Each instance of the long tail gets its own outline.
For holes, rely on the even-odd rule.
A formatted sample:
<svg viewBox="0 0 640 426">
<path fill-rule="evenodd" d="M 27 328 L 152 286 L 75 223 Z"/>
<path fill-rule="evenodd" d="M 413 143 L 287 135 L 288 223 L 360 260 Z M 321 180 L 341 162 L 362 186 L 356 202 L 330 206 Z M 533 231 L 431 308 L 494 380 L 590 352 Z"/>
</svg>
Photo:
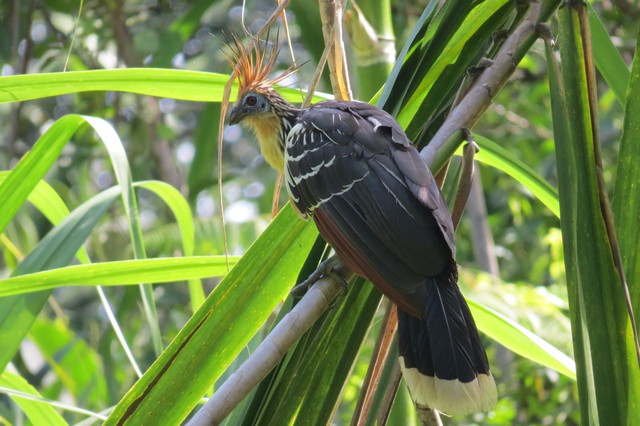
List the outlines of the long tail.
<svg viewBox="0 0 640 426">
<path fill-rule="evenodd" d="M 497 400 L 497 392 L 494 380 L 490 372 L 488 361 L 470 310 L 459 289 L 455 271 L 436 277 L 429 277 L 425 283 L 428 287 L 424 318 L 417 318 L 398 310 L 398 325 L 400 361 L 404 376 L 417 407 L 428 407 L 450 415 L 464 414 L 492 409 Z"/>
</svg>

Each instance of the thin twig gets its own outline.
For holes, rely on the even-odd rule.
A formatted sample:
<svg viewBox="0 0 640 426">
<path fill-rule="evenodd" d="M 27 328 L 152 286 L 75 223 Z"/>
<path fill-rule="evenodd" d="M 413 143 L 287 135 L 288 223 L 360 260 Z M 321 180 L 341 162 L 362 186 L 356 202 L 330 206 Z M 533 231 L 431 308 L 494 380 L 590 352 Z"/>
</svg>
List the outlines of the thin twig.
<svg viewBox="0 0 640 426">
<path fill-rule="evenodd" d="M 79 8 L 77 13 L 73 31 L 70 44 L 65 60 L 63 67 L 63 72 L 66 72 L 68 65 L 73 49 L 76 38 L 80 20 L 82 13 L 84 5 L 84 0 L 80 0 Z"/>
<path fill-rule="evenodd" d="M 481 269 L 497 277 L 500 276 L 499 268 L 497 260 L 495 246 L 493 237 L 489 228 L 488 219 L 488 215 L 480 175 L 480 170 L 476 169 L 467 207 L 467 217 L 471 225 L 470 228 L 471 239 L 475 262 Z M 504 375 L 504 369 L 501 370 Z"/>
<path fill-rule="evenodd" d="M 362 385 L 362 391 L 358 401 L 351 424 L 359 425 L 357 426 L 366 424 L 382 374 L 390 352 L 394 337 L 397 331 L 398 326 L 397 317 L 397 306 L 388 299 L 384 297 L 385 311 L 385 316 L 374 348 L 372 354 L 372 358 L 364 381 Z"/>
<path fill-rule="evenodd" d="M 278 5 L 278 6 L 271 15 L 263 26 L 258 32 L 255 37 L 256 40 L 263 36 L 270 28 L 273 24 L 281 15 L 288 4 L 290 0 L 282 0 Z"/>
<path fill-rule="evenodd" d="M 89 416 L 104 421 L 108 417 L 100 413 L 96 413 L 86 409 L 62 402 L 49 399 L 18 390 L 2 386 L 0 386 L 0 394 L 4 394 L 12 397 L 13 398 L 19 398 L 55 407 L 75 413 Z"/>
<path fill-rule="evenodd" d="M 342 18 L 343 6 L 340 0 L 319 0 L 319 7 L 322 24 L 323 33 L 326 45 L 334 44 L 328 57 L 328 62 L 332 87 L 336 99 L 341 100 L 352 100 L 352 95 L 348 75 L 345 52 L 342 34 Z"/>
<path fill-rule="evenodd" d="M 284 177 L 283 173 L 278 173 L 274 187 L 274 193 L 272 203 L 272 217 L 275 218 L 279 211 L 279 202 L 282 184 L 283 184 Z"/>
<path fill-rule="evenodd" d="M 95 286 L 106 314 L 113 330 L 125 353 L 125 354 L 138 378 L 142 378 L 142 373 L 135 359 L 115 316 L 102 286 Z"/>
<path fill-rule="evenodd" d="M 398 362 L 395 362 L 391 374 L 390 380 L 383 399 L 380 404 L 376 417 L 377 424 L 382 425 L 386 425 L 388 420 L 389 415 L 399 387 L 402 378 L 402 374 L 400 366 Z"/>
<path fill-rule="evenodd" d="M 285 36 L 289 50 L 292 62 L 292 69 L 298 69 L 298 67 L 292 44 L 290 33 L 288 22 L 284 8 L 283 8 L 280 14 L 284 30 Z M 286 1 L 283 0 L 278 0 L 278 4 L 280 5 Z M 303 96 L 302 90 L 300 95 Z"/>
<path fill-rule="evenodd" d="M 321 57 L 312 79 L 312 82 L 307 91 L 307 94 L 305 98 L 301 107 L 306 108 L 310 105 L 316 88 L 321 78 L 323 70 L 326 65 L 329 55 L 332 49 L 333 43 L 332 39 L 326 42 L 325 49 Z"/>
<path fill-rule="evenodd" d="M 236 78 L 236 70 L 234 69 L 231 74 L 229 79 L 225 85 L 223 90 L 223 94 L 221 102 L 221 107 L 217 145 L 218 149 L 217 161 L 218 165 L 218 198 L 220 213 L 221 224 L 223 240 L 223 247 L 225 255 L 227 271 L 230 271 L 228 244 L 224 214 L 223 192 L 222 183 L 223 179 L 222 164 L 222 150 L 224 134 L 223 130 L 231 92 L 231 89 Z"/>
</svg>

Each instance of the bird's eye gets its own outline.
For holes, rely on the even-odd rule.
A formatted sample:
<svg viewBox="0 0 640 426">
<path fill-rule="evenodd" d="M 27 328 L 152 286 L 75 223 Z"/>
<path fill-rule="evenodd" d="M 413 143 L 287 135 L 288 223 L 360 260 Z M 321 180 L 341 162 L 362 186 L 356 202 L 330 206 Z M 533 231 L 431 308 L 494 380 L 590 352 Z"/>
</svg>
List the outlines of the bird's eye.
<svg viewBox="0 0 640 426">
<path fill-rule="evenodd" d="M 250 95 L 246 97 L 245 100 L 246 105 L 251 106 L 255 106 L 258 102 L 257 97 L 253 95 Z"/>
</svg>

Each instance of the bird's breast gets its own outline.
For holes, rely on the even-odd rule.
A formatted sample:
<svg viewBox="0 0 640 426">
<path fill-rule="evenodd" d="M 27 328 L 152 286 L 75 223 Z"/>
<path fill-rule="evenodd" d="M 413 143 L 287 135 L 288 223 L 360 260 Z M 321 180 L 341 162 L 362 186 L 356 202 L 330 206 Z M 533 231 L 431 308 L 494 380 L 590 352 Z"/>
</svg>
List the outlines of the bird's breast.
<svg viewBox="0 0 640 426">
<path fill-rule="evenodd" d="M 269 165 L 280 173 L 284 171 L 284 148 L 282 143 L 281 126 L 280 120 L 274 115 L 267 115 L 265 116 L 253 117 L 245 120 L 246 126 L 252 130 L 258 140 L 262 154 Z"/>
</svg>

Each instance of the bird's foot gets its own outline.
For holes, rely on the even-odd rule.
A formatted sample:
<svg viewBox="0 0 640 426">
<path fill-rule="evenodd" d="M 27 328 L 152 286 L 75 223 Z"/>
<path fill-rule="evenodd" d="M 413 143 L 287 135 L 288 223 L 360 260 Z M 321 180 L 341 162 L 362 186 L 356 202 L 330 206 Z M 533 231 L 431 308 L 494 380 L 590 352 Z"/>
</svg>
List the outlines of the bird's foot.
<svg viewBox="0 0 640 426">
<path fill-rule="evenodd" d="M 295 298 L 301 298 L 309 289 L 315 283 L 322 278 L 328 276 L 334 279 L 335 281 L 344 286 L 346 291 L 349 287 L 348 283 L 342 275 L 334 269 L 341 261 L 337 255 L 334 255 L 323 261 L 311 275 L 303 282 L 295 286 L 289 293 Z"/>
</svg>

